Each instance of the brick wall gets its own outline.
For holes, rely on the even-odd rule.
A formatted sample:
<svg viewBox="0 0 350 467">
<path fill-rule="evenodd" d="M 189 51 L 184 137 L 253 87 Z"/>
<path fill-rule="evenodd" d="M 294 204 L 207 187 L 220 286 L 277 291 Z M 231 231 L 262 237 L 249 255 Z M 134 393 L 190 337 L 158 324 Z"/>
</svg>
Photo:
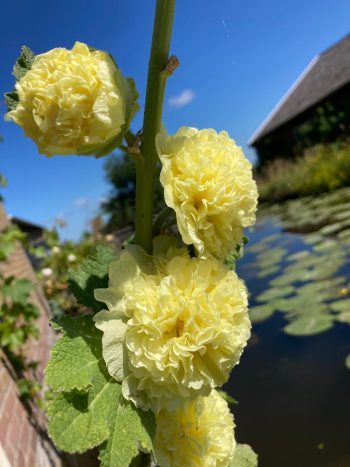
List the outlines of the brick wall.
<svg viewBox="0 0 350 467">
<path fill-rule="evenodd" d="M 60 459 L 52 444 L 46 434 L 46 421 L 43 413 L 37 407 L 32 407 L 32 413 L 30 414 L 19 399 L 17 386 L 11 368 L 4 354 L 0 348 L 0 467 L 54 467 L 62 465 Z M 50 309 L 25 252 L 20 244 L 7 263 L 0 263 L 0 269 L 6 275 L 12 275 L 23 278 L 29 278 L 36 284 L 32 296 L 32 300 L 40 310 L 40 316 L 37 323 L 40 333 L 39 340 L 32 340 L 26 344 L 25 354 L 29 360 L 39 361 L 39 366 L 31 376 L 42 383 L 43 377 L 43 372 L 49 356 L 49 350 L 54 342 L 55 336 L 49 325 L 50 315 Z M 6 227 L 8 221 L 4 208 L 0 203 L 0 230 Z"/>
</svg>

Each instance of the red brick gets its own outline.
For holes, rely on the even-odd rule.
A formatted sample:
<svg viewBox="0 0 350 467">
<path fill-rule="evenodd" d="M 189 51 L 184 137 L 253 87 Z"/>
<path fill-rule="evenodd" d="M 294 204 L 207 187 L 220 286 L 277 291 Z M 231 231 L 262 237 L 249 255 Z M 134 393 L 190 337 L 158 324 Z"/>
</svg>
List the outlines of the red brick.
<svg viewBox="0 0 350 467">
<path fill-rule="evenodd" d="M 36 451 L 36 450 L 38 439 L 38 435 L 36 431 L 32 428 L 31 427 L 30 434 L 30 440 L 29 445 L 31 450 L 32 449 L 35 453 Z"/>
<path fill-rule="evenodd" d="M 28 458 L 24 453 L 24 452 L 21 447 L 21 449 L 18 452 L 18 454 L 15 462 L 14 467 L 25 467 L 28 465 L 27 460 L 28 462 Z"/>
<path fill-rule="evenodd" d="M 27 418 L 24 418 L 21 424 L 22 425 L 21 427 L 20 438 L 19 444 L 24 451 L 26 453 L 29 448 L 30 434 L 30 430 L 31 428 L 29 422 Z"/>
<path fill-rule="evenodd" d="M 10 445 L 15 447 L 19 446 L 19 442 L 20 438 L 19 437 L 22 426 L 25 419 L 25 415 L 24 408 L 20 402 L 17 399 L 13 407 L 13 413 L 8 427 L 6 439 L 6 445 Z"/>
<path fill-rule="evenodd" d="M 28 462 L 27 466 L 30 467 L 37 467 L 38 465 L 36 453 L 36 449 L 35 451 L 33 448 L 31 448 L 28 454 Z"/>
<path fill-rule="evenodd" d="M 11 387 L 11 378 L 6 368 L 2 367 L 1 369 L 0 376 L 0 417 L 1 415 L 1 410 L 2 408 L 10 387 Z"/>
<path fill-rule="evenodd" d="M 12 416 L 13 414 L 13 408 L 17 400 L 17 395 L 14 389 L 10 387 L 8 390 L 8 393 L 2 412 L 1 420 L 2 418 L 2 423 L 9 424 Z"/>
<path fill-rule="evenodd" d="M 9 445 L 5 445 L 7 446 L 3 446 L 3 447 L 8 458 L 9 462 L 11 466 L 14 464 L 16 455 L 16 452 L 13 446 Z"/>
</svg>

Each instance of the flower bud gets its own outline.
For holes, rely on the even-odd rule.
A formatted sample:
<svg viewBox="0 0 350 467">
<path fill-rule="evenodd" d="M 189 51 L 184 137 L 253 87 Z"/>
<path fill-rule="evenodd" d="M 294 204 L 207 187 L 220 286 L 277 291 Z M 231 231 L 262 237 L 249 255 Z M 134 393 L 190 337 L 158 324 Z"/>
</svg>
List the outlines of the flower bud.
<svg viewBox="0 0 350 467">
<path fill-rule="evenodd" d="M 43 268 L 41 271 L 41 272 L 44 278 L 45 276 L 46 278 L 51 276 L 53 272 L 51 268 Z"/>
</svg>

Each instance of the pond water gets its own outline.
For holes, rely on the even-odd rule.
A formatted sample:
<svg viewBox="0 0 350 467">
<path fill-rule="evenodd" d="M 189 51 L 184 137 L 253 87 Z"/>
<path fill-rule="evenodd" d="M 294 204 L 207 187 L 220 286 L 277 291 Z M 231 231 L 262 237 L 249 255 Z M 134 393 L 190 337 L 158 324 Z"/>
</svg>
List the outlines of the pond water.
<svg viewBox="0 0 350 467">
<path fill-rule="evenodd" d="M 260 467 L 350 467 L 350 209 L 350 189 L 342 189 L 327 195 L 299 199 L 260 209 L 255 229 L 247 233 L 249 240 L 244 256 L 237 264 L 237 272 L 246 282 L 250 295 L 250 310 L 253 327 L 252 336 L 238 366 L 233 370 L 230 380 L 224 388 L 240 404 L 233 406 L 237 425 L 236 437 L 239 442 L 249 443 L 258 454 Z"/>
</svg>

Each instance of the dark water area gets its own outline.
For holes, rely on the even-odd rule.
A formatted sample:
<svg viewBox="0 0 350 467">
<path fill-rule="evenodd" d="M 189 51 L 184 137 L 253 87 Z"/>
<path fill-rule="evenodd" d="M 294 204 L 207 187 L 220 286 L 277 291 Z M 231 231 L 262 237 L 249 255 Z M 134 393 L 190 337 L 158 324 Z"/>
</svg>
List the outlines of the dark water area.
<svg viewBox="0 0 350 467">
<path fill-rule="evenodd" d="M 350 354 L 350 327 L 348 323 L 336 322 L 331 329 L 309 336 L 295 336 L 286 334 L 283 329 L 287 321 L 282 313 L 276 312 L 268 319 L 253 325 L 252 336 L 239 364 L 233 371 L 230 379 L 224 388 L 231 396 L 238 400 L 240 404 L 232 406 L 236 422 L 236 438 L 238 442 L 250 444 L 259 457 L 259 467 L 350 467 L 350 371 L 344 364 L 346 356 Z M 255 231 L 247 234 L 250 238 L 249 245 L 257 244 L 272 235 L 276 236 L 275 244 L 282 245 L 292 254 L 301 250 L 312 249 L 311 245 L 305 245 L 302 235 L 282 232 L 277 220 L 273 217 L 267 218 L 259 222 Z M 268 278 L 259 278 L 254 263 L 256 254 L 248 252 L 239 262 L 237 267 L 238 273 L 246 282 L 250 295 L 250 305 L 256 305 L 255 297 L 266 289 L 270 280 L 278 276 L 279 272 L 272 273 Z M 349 266 L 346 262 L 336 274 L 349 274 Z"/>
</svg>

